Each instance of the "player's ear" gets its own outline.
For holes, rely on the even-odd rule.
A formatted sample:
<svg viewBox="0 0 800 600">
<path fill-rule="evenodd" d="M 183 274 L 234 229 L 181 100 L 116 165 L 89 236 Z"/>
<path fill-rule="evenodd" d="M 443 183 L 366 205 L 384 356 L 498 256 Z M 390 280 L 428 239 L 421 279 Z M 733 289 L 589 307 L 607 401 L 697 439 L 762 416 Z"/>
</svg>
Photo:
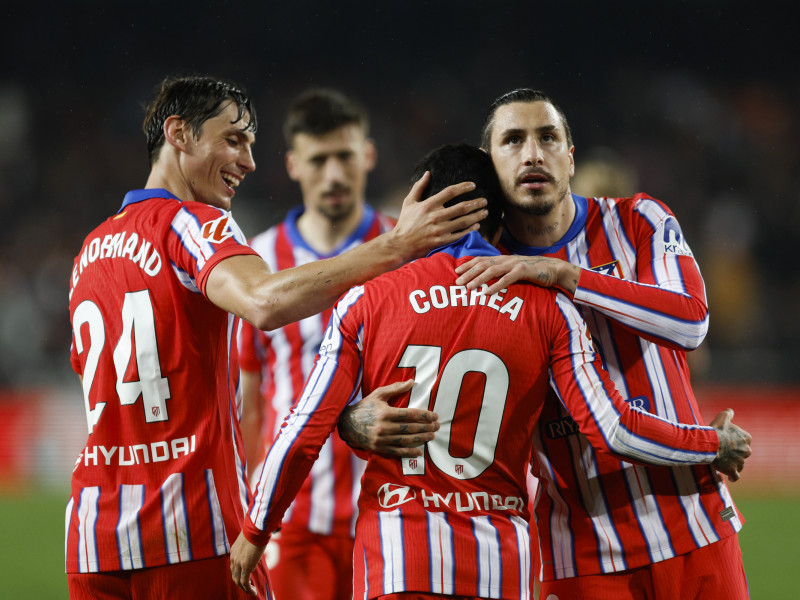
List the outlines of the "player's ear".
<svg viewBox="0 0 800 600">
<path fill-rule="evenodd" d="M 571 179 L 574 175 L 575 173 L 574 150 L 575 149 L 574 145 L 569 148 L 569 160 L 570 162 L 569 175 Z"/>
<path fill-rule="evenodd" d="M 376 146 L 374 142 L 371 138 L 365 139 L 365 165 L 367 171 L 371 171 L 374 167 L 377 161 L 377 150 Z"/>
<path fill-rule="evenodd" d="M 165 120 L 163 128 L 165 139 L 172 146 L 184 151 L 191 136 L 191 132 L 188 125 L 185 120 L 176 115 L 172 115 Z"/>
<path fill-rule="evenodd" d="M 298 175 L 297 171 L 298 163 L 298 158 L 294 151 L 288 150 L 285 156 L 285 163 L 288 174 L 291 180 L 298 181 Z"/>
</svg>

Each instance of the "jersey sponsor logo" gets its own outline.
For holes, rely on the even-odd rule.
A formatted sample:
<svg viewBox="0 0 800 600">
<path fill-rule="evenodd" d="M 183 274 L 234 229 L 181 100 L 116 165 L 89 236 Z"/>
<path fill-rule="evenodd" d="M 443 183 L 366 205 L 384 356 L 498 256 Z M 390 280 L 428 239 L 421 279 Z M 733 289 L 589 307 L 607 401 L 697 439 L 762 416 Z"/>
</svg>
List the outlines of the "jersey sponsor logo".
<svg viewBox="0 0 800 600">
<path fill-rule="evenodd" d="M 692 252 L 689 247 L 684 238 L 680 226 L 674 218 L 670 217 L 666 221 L 664 225 L 663 243 L 664 243 L 664 252 L 688 256 L 693 256 Z"/>
<path fill-rule="evenodd" d="M 545 430 L 547 437 L 553 440 L 565 438 L 579 433 L 579 426 L 569 415 L 562 418 L 552 420 L 546 423 Z M 643 411 L 650 412 L 650 401 L 645 395 L 631 398 L 624 400 L 632 407 Z"/>
<path fill-rule="evenodd" d="M 147 444 L 139 444 L 119 447 L 115 446 L 108 447 L 102 446 L 86 446 L 76 462 L 76 468 L 82 461 L 85 466 L 129 466 L 175 460 L 196 451 L 196 435 L 192 436 L 163 441 L 158 441 Z"/>
<path fill-rule="evenodd" d="M 645 396 L 640 396 L 631 398 L 624 400 L 632 407 L 643 411 L 650 412 L 650 403 L 649 399 Z"/>
<path fill-rule="evenodd" d="M 201 229 L 201 236 L 203 240 L 216 244 L 221 243 L 230 238 L 235 234 L 229 224 L 230 218 L 227 214 L 219 218 L 205 223 Z"/>
<path fill-rule="evenodd" d="M 416 498 L 416 492 L 409 487 L 390 483 L 385 483 L 378 491 L 378 500 L 381 507 L 389 509 L 399 506 Z"/>
<path fill-rule="evenodd" d="M 382 508 L 391 509 L 414 500 L 421 503 L 425 509 L 452 510 L 459 512 L 481 511 L 485 512 L 498 511 L 521 511 L 525 505 L 525 500 L 518 496 L 503 496 L 486 491 L 480 491 L 466 492 L 460 491 L 440 492 L 419 488 L 419 496 L 416 490 L 408 486 L 390 483 L 384 483 L 377 492 L 378 503 Z"/>
</svg>

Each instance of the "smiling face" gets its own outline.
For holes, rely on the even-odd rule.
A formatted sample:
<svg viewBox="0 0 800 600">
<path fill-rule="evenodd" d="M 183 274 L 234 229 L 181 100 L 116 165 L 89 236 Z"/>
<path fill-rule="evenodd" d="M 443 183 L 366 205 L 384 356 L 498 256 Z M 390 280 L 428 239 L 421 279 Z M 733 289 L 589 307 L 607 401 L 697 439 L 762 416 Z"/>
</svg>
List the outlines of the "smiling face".
<svg viewBox="0 0 800 600">
<path fill-rule="evenodd" d="M 366 138 L 363 128 L 356 124 L 349 124 L 320 135 L 299 133 L 294 136 L 292 148 L 287 154 L 286 163 L 289 176 L 300 185 L 306 210 L 318 213 L 330 221 L 337 222 L 349 217 L 359 205 L 363 204 L 368 172 L 372 169 L 375 163 L 375 149 L 372 141 Z"/>
<path fill-rule="evenodd" d="M 536 101 L 532 102 L 515 102 L 498 107 L 495 113 L 491 136 L 490 154 L 501 183 L 507 205 L 507 212 L 540 217 L 551 214 L 570 194 L 569 180 L 574 174 L 573 147 L 568 145 L 566 132 L 561 117 L 550 102 Z"/>
<path fill-rule="evenodd" d="M 243 129 L 248 120 L 248 115 L 237 121 L 238 113 L 236 104 L 231 101 L 226 104 L 219 114 L 207 120 L 203 123 L 198 136 L 193 136 L 187 128 L 181 160 L 182 173 L 193 199 L 224 209 L 229 211 L 236 187 L 243 181 L 245 175 L 255 170 L 255 165 L 252 154 L 252 147 L 255 141 L 254 133 Z"/>
</svg>

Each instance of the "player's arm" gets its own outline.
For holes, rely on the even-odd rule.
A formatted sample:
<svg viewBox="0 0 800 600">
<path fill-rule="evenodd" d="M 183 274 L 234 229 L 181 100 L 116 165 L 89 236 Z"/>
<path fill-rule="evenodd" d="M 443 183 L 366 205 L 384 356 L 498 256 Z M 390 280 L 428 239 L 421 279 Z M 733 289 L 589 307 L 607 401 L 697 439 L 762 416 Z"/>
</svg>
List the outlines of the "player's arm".
<svg viewBox="0 0 800 600">
<path fill-rule="evenodd" d="M 343 334 L 338 312 L 335 308 L 314 367 L 301 395 L 286 418 L 263 463 L 256 468 L 257 478 L 249 510 L 239 537 L 232 548 L 230 557 L 232 577 L 239 587 L 250 593 L 251 587 L 250 576 L 262 554 L 270 535 L 279 525 L 285 511 L 301 487 L 320 451 L 336 424 L 342 410 L 358 391 L 361 368 L 361 358 L 356 335 Z M 377 389 L 370 395 L 387 398 L 408 392 L 414 381 L 407 381 Z"/>
<path fill-rule="evenodd" d="M 676 466 L 694 464 L 712 463 L 732 480 L 738 479 L 746 457 L 750 455 L 750 435 L 731 423 L 726 411 L 717 416 L 711 427 L 676 423 L 636 408 L 624 401 L 603 369 L 599 357 L 593 350 L 586 326 L 576 308 L 562 293 L 557 296 L 558 311 L 554 324 L 551 364 L 551 382 L 558 395 L 583 434 L 596 449 L 613 453 L 623 459 L 650 464 Z"/>
<path fill-rule="evenodd" d="M 653 199 L 645 197 L 638 201 L 629 218 L 636 233 L 635 244 L 625 255 L 631 258 L 632 264 L 620 266 L 626 276 L 635 275 L 636 281 L 578 267 L 558 258 L 529 256 L 482 257 L 471 260 L 455 269 L 459 275 L 458 284 L 473 288 L 496 278 L 500 279 L 490 286 L 488 293 L 494 293 L 515 281 L 524 280 L 546 287 L 557 287 L 569 293 L 576 304 L 587 306 L 628 328 L 635 334 L 657 344 L 679 350 L 694 350 L 701 344 L 708 330 L 708 311 L 703 280 L 698 267 L 682 237 L 676 220 L 665 206 Z"/>
<path fill-rule="evenodd" d="M 260 257 L 252 255 L 235 255 L 220 261 L 208 275 L 205 292 L 210 301 L 227 311 L 240 316 L 260 329 L 274 329 L 318 313 L 330 307 L 349 288 L 426 254 L 432 249 L 453 242 L 468 232 L 477 230 L 479 221 L 486 216 L 485 199 L 470 200 L 445 209 L 444 203 L 460 194 L 474 189 L 474 184 L 468 182 L 454 185 L 421 202 L 419 198 L 428 180 L 426 175 L 415 183 L 405 200 L 396 226 L 391 230 L 341 255 L 273 273 Z"/>
</svg>

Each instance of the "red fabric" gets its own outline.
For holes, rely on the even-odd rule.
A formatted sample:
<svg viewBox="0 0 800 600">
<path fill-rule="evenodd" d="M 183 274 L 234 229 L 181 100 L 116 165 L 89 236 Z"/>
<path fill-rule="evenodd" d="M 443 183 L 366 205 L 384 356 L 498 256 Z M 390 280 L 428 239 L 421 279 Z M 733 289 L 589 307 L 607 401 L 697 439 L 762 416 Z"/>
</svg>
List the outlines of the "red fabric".
<svg viewBox="0 0 800 600">
<path fill-rule="evenodd" d="M 101 573 L 67 574 L 70 600 L 118 600 L 122 598 L 133 600 L 167 599 L 172 600 L 195 600 L 202 598 L 221 600 L 242 600 L 255 598 L 236 586 L 231 579 L 230 562 L 227 556 L 129 571 L 113 571 Z M 267 591 L 267 574 L 263 559 L 257 566 L 251 577 L 259 600 L 268 600 L 273 597 Z"/>
<path fill-rule="evenodd" d="M 620 573 L 575 577 L 542 583 L 540 598 L 601 600 L 748 600 L 750 596 L 742 563 L 742 558 L 737 536 L 729 536 L 723 540 L 671 559 Z"/>
<path fill-rule="evenodd" d="M 353 591 L 353 539 L 349 536 L 324 536 L 311 533 L 306 530 L 291 529 L 272 536 L 266 551 L 271 586 L 276 598 L 289 598 L 295 600 L 351 600 Z"/>
</svg>

